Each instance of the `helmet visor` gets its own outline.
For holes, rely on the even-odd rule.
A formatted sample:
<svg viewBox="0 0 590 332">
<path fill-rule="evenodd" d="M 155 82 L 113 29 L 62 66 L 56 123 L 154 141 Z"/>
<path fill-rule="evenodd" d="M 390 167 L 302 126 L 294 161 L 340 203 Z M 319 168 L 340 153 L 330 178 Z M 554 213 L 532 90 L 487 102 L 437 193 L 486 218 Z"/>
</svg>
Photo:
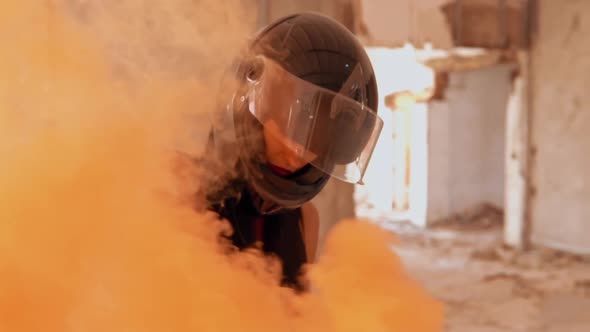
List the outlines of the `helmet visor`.
<svg viewBox="0 0 590 332">
<path fill-rule="evenodd" d="M 274 140 L 273 144 L 281 144 L 290 154 L 343 181 L 360 184 L 384 123 L 375 111 L 347 96 L 318 86 L 296 77 L 271 60 L 259 56 L 253 70 L 248 73 L 247 86 L 248 111 L 263 125 L 266 138 Z M 354 82 L 353 76 L 348 80 Z"/>
</svg>

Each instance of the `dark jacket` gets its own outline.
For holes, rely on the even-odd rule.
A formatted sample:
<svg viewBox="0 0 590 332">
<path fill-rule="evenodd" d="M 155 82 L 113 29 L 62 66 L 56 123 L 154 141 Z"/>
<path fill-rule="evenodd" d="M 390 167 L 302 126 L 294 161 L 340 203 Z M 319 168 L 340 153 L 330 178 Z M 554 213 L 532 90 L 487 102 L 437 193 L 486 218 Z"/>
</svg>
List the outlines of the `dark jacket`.
<svg viewBox="0 0 590 332">
<path fill-rule="evenodd" d="M 306 251 L 302 229 L 302 220 L 301 209 L 283 211 L 277 214 L 266 216 L 259 215 L 255 209 L 247 190 L 243 190 L 237 194 L 223 199 L 220 203 L 212 204 L 210 209 L 229 221 L 233 229 L 231 241 L 237 248 L 242 249 L 253 247 L 256 241 L 256 222 L 261 223 L 263 232 L 262 237 L 263 249 L 265 253 L 278 257 L 282 263 L 283 273 L 282 284 L 300 291 L 304 288 L 298 277 L 302 267 L 307 261 Z"/>
<path fill-rule="evenodd" d="M 201 191 L 198 195 L 201 199 L 205 198 L 208 209 L 216 213 L 231 224 L 233 231 L 230 240 L 238 249 L 246 249 L 254 246 L 256 241 L 256 224 L 261 222 L 263 231 L 262 238 L 264 252 L 279 258 L 282 264 L 283 273 L 282 284 L 300 291 L 304 289 L 303 284 L 297 279 L 302 267 L 307 262 L 307 258 L 302 225 L 302 214 L 300 208 L 292 210 L 284 210 L 273 215 L 263 216 L 257 212 L 252 195 L 247 182 L 240 176 L 239 165 L 235 166 L 228 165 L 225 158 L 219 156 L 228 156 L 231 151 L 224 151 L 220 154 L 214 147 L 213 136 L 210 135 L 206 151 L 198 160 L 194 160 L 200 167 L 199 172 Z"/>
</svg>

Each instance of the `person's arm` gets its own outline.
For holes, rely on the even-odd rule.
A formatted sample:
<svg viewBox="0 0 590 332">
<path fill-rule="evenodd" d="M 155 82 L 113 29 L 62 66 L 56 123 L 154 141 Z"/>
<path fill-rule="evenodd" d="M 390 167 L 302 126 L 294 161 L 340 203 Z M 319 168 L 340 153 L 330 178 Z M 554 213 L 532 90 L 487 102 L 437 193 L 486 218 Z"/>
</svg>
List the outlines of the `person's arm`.
<svg viewBox="0 0 590 332">
<path fill-rule="evenodd" d="M 308 261 L 309 263 L 313 263 L 315 260 L 318 242 L 319 232 L 319 214 L 317 209 L 313 203 L 309 202 L 302 206 L 301 211 L 302 211 L 302 215 L 303 233 L 305 244 Z"/>
</svg>

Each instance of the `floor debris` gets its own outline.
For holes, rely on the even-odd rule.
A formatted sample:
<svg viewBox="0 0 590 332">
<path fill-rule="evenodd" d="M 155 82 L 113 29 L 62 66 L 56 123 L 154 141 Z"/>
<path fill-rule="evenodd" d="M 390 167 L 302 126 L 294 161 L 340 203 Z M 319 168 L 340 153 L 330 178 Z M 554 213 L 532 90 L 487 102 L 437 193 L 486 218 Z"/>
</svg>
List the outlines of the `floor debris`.
<svg viewBox="0 0 590 332">
<path fill-rule="evenodd" d="M 448 314 L 446 332 L 507 332 L 511 331 L 528 332 L 590 332 L 590 276 L 590 261 L 588 257 L 578 256 L 539 247 L 522 253 L 502 245 L 502 231 L 501 212 L 483 205 L 458 218 L 450 219 L 424 231 L 404 223 L 383 225 L 400 235 L 400 244 L 395 249 L 402 258 L 409 271 L 422 282 L 433 294 L 447 305 Z"/>
</svg>

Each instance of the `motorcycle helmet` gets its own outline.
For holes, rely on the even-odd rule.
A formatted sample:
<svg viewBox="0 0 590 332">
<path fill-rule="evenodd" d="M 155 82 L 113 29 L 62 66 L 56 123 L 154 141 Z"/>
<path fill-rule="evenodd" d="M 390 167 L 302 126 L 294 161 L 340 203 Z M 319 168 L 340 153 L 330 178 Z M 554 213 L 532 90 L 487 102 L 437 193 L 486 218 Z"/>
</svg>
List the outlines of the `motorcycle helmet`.
<svg viewBox="0 0 590 332">
<path fill-rule="evenodd" d="M 361 182 L 383 124 L 377 113 L 378 97 L 374 72 L 366 51 L 354 35 L 345 27 L 331 18 L 315 13 L 299 13 L 279 19 L 258 32 L 237 59 L 222 87 L 222 114 L 214 126 L 213 135 L 218 145 L 226 147 L 219 157 L 229 160 L 234 152 L 239 169 L 256 201 L 256 207 L 261 214 L 271 214 L 281 210 L 298 208 L 316 196 L 326 184 L 330 177 L 353 183 Z M 270 162 L 267 147 L 269 139 L 275 139 L 303 162 L 301 167 L 288 174 L 277 172 L 277 167 Z"/>
</svg>

